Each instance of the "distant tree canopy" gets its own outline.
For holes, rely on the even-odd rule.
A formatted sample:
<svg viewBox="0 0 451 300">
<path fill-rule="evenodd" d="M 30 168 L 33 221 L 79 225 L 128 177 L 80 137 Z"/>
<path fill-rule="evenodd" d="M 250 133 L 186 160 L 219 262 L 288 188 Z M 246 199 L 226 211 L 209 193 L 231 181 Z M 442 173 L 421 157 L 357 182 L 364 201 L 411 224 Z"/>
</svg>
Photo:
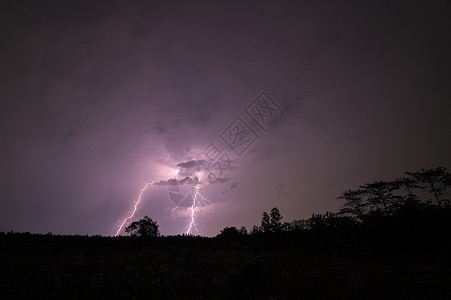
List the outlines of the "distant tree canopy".
<svg viewBox="0 0 451 300">
<path fill-rule="evenodd" d="M 150 237 L 156 237 L 160 236 L 159 227 L 156 221 L 154 221 L 149 217 L 146 215 L 141 219 L 137 221 L 133 222 L 128 226 L 125 228 L 125 232 L 130 234 L 131 236 Z"/>
<path fill-rule="evenodd" d="M 243 226 L 239 229 L 238 229 L 235 227 L 226 227 L 219 232 L 221 233 L 217 236 L 219 237 L 227 239 L 234 239 L 240 236 L 243 236 L 248 234 L 245 226 Z"/>
<path fill-rule="evenodd" d="M 339 213 L 343 215 L 347 215 L 355 217 L 361 221 L 368 216 L 388 216 L 393 215 L 406 208 L 417 208 L 425 206 L 436 206 L 441 209 L 450 205 L 450 201 L 447 197 L 447 191 L 451 184 L 451 175 L 443 166 L 438 168 L 427 170 L 423 169 L 415 172 L 405 172 L 405 177 L 399 178 L 392 181 L 378 181 L 360 186 L 358 190 L 348 190 L 342 193 L 338 198 L 344 200 L 345 202 Z"/>
</svg>

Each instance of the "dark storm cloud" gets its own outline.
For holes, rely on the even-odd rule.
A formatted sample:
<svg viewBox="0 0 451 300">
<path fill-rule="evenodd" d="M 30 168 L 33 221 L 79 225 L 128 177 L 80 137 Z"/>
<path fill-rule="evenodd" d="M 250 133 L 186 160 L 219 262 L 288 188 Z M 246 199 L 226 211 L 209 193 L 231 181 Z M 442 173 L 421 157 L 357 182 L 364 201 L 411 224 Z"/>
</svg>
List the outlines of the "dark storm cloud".
<svg viewBox="0 0 451 300">
<path fill-rule="evenodd" d="M 154 131 L 160 134 L 161 135 L 166 133 L 167 132 L 167 128 L 164 126 L 163 126 L 159 125 L 161 126 L 157 126 L 150 128 L 147 129 L 143 132 L 147 132 Z"/>
<path fill-rule="evenodd" d="M 177 109 L 187 112 L 186 120 L 190 125 L 201 126 L 207 126 L 212 122 L 212 118 L 222 97 L 221 93 L 213 91 L 202 94 L 196 96 L 191 92 L 184 94 L 179 100 L 177 104 Z"/>
<path fill-rule="evenodd" d="M 203 165 L 207 162 L 203 160 L 191 160 L 189 161 L 183 162 L 176 165 L 178 167 L 179 167 L 178 175 L 183 176 L 194 176 L 196 172 L 200 171 L 200 170 L 204 169 Z"/>
<path fill-rule="evenodd" d="M 181 179 L 176 179 L 162 180 L 153 184 L 153 185 L 160 186 L 171 186 L 184 185 L 186 184 L 191 185 L 195 185 L 200 183 L 199 178 L 186 176 L 187 177 L 185 177 Z"/>
<path fill-rule="evenodd" d="M 194 176 L 194 177 L 187 176 L 181 179 L 175 179 L 161 180 L 158 182 L 153 183 L 153 185 L 158 186 L 166 186 L 189 185 L 196 185 L 200 183 L 202 183 L 199 179 L 199 178 Z M 208 181 L 210 184 L 223 183 L 227 182 L 232 179 L 228 177 L 218 177 L 208 176 Z"/>
<path fill-rule="evenodd" d="M 200 126 L 205 126 L 209 124 L 212 120 L 212 114 L 208 112 L 204 111 L 202 112 L 197 112 L 195 113 L 191 116 L 187 120 L 190 124 Z"/>
<path fill-rule="evenodd" d="M 268 136 L 265 141 L 265 137 L 262 137 L 261 141 L 246 153 L 249 157 L 255 163 L 260 163 L 276 158 L 278 154 L 282 151 L 281 145 L 278 145 L 271 141 L 271 136 Z"/>
<path fill-rule="evenodd" d="M 186 169 L 189 169 L 194 168 L 206 163 L 206 161 L 204 160 L 192 160 L 190 161 L 189 161 L 177 164 L 177 168 L 178 167 Z"/>
<path fill-rule="evenodd" d="M 212 184 L 223 183 L 227 182 L 232 179 L 231 178 L 226 176 L 218 176 L 213 172 L 209 172 L 209 171 L 205 169 L 209 163 L 205 160 L 191 160 L 189 161 L 177 164 L 177 167 L 181 168 L 181 170 L 179 170 L 179 174 L 182 175 L 190 174 L 192 175 L 194 174 L 196 169 L 202 170 L 207 172 L 208 174 L 208 183 Z M 231 169 L 227 171 L 229 171 L 236 168 L 229 168 Z M 217 170 L 213 170 L 211 171 L 215 171 Z"/>
<path fill-rule="evenodd" d="M 223 183 L 227 182 L 233 178 L 227 177 L 218 177 L 210 175 L 208 177 L 208 181 L 210 184 Z"/>
</svg>

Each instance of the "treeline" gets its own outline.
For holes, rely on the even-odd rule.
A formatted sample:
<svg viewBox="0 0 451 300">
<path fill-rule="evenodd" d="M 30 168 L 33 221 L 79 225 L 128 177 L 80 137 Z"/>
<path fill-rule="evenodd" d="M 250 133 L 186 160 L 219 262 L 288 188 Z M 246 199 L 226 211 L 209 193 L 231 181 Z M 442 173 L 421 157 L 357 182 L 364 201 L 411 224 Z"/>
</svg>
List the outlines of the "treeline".
<svg viewBox="0 0 451 300">
<path fill-rule="evenodd" d="M 443 255 L 450 255 L 451 241 L 451 203 L 448 197 L 448 191 L 451 184 L 451 175 L 443 166 L 434 169 L 411 172 L 406 172 L 404 177 L 398 178 L 392 181 L 378 181 L 362 185 L 358 189 L 344 191 L 337 199 L 345 201 L 342 207 L 338 212 L 327 212 L 323 214 L 313 214 L 310 218 L 288 222 L 282 222 L 283 218 L 278 208 L 273 208 L 269 213 L 263 212 L 260 226 L 254 225 L 250 233 L 245 228 L 225 227 L 217 237 L 224 239 L 244 242 L 249 239 L 254 240 L 258 239 L 265 240 L 270 244 L 276 239 L 279 246 L 288 247 L 295 245 L 315 251 L 329 250 L 335 252 L 367 251 L 371 252 L 386 251 L 408 251 L 413 253 L 432 252 Z M 268 247 L 268 244 L 260 243 L 261 247 Z"/>
<path fill-rule="evenodd" d="M 377 299 L 385 297 L 420 299 L 450 299 L 449 280 L 451 257 L 451 205 L 447 198 L 451 175 L 443 168 L 408 173 L 406 177 L 387 182 L 377 181 L 343 193 L 337 198 L 345 203 L 338 212 L 313 215 L 307 219 L 284 222 L 278 207 L 263 213 L 261 222 L 249 231 L 245 228 L 225 227 L 215 238 L 187 235 L 161 236 L 156 222 L 147 216 L 130 224 L 126 231 L 130 236 L 115 237 L 18 233 L 0 233 L 0 288 L 4 299 L 88 299 L 92 298 L 177 299 L 297 299 L 302 297 L 310 299 Z"/>
<path fill-rule="evenodd" d="M 221 230 L 216 238 L 209 238 L 183 235 L 173 236 L 160 236 L 158 224 L 147 216 L 130 224 L 125 230 L 131 237 L 72 236 L 71 238 L 49 234 L 37 235 L 13 233 L 0 233 L 0 240 L 4 241 L 23 240 L 29 242 L 41 240 L 63 241 L 77 241 L 85 239 L 110 244 L 132 243 L 182 245 L 203 242 L 207 242 L 214 247 L 228 247 L 233 244 L 233 248 L 249 247 L 257 251 L 266 249 L 287 248 L 310 252 L 359 253 L 385 253 L 392 251 L 419 253 L 435 253 L 449 256 L 451 247 L 451 202 L 449 198 L 449 188 L 451 184 L 451 175 L 444 167 L 405 173 L 403 177 L 390 181 L 377 181 L 362 185 L 357 189 L 344 191 L 337 199 L 344 202 L 339 212 L 327 212 L 323 214 L 314 214 L 309 218 L 284 222 L 281 212 L 275 206 L 269 213 L 263 212 L 260 225 L 254 225 L 249 232 L 246 227 L 227 227 Z"/>
</svg>

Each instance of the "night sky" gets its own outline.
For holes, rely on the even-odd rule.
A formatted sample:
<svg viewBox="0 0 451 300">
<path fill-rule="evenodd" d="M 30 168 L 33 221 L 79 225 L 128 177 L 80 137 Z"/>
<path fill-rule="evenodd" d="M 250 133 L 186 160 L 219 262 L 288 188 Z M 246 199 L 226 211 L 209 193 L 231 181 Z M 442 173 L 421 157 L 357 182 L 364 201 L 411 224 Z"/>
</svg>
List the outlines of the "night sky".
<svg viewBox="0 0 451 300">
<path fill-rule="evenodd" d="M 335 198 L 342 192 L 376 180 L 390 180 L 422 168 L 451 167 L 451 16 L 448 1 L 286 1 L 2 1 L 0 5 L 0 79 L 1 123 L 0 231 L 27 231 L 39 233 L 114 235 L 120 223 L 129 213 L 145 182 L 158 182 L 145 191 L 134 219 L 147 215 L 158 222 L 162 235 L 185 233 L 191 208 L 185 203 L 176 205 L 170 195 L 173 179 L 179 179 L 181 194 L 188 193 L 202 164 L 206 164 L 205 151 L 212 142 L 230 156 L 229 166 L 215 178 L 208 180 L 206 168 L 200 180 L 205 195 L 212 203 L 195 210 L 200 235 L 213 236 L 226 226 L 249 227 L 260 222 L 262 212 L 277 206 L 286 221 L 310 217 L 312 213 L 336 211 L 343 203 Z M 257 137 L 239 155 L 226 146 L 224 140 L 236 124 L 243 121 Z M 280 108 L 262 127 L 246 113 L 263 90 L 272 101 L 272 108 Z M 249 136 L 239 140 L 246 146 Z"/>
</svg>

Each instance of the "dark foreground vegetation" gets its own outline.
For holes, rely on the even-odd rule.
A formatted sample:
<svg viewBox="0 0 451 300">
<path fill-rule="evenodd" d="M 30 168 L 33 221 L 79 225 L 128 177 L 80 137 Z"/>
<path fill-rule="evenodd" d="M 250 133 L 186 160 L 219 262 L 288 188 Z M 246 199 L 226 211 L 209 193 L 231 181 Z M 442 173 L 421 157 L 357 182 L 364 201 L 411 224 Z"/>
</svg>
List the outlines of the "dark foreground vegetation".
<svg viewBox="0 0 451 300">
<path fill-rule="evenodd" d="M 214 238 L 191 236 L 159 236 L 157 224 L 148 217 L 128 228 L 131 236 L 120 237 L 37 235 L 26 233 L 0 233 L 1 299 L 53 298 L 60 299 L 97 298 L 146 299 L 234 299 L 451 299 L 451 206 L 446 198 L 450 177 L 443 167 L 414 173 L 407 173 L 408 177 L 390 182 L 377 182 L 362 186 L 357 190 L 347 191 L 340 196 L 345 202 L 341 212 L 315 215 L 308 219 L 282 223 L 282 215 L 276 207 L 263 215 L 261 225 L 253 228 L 249 234 L 245 228 L 226 227 Z"/>
</svg>

